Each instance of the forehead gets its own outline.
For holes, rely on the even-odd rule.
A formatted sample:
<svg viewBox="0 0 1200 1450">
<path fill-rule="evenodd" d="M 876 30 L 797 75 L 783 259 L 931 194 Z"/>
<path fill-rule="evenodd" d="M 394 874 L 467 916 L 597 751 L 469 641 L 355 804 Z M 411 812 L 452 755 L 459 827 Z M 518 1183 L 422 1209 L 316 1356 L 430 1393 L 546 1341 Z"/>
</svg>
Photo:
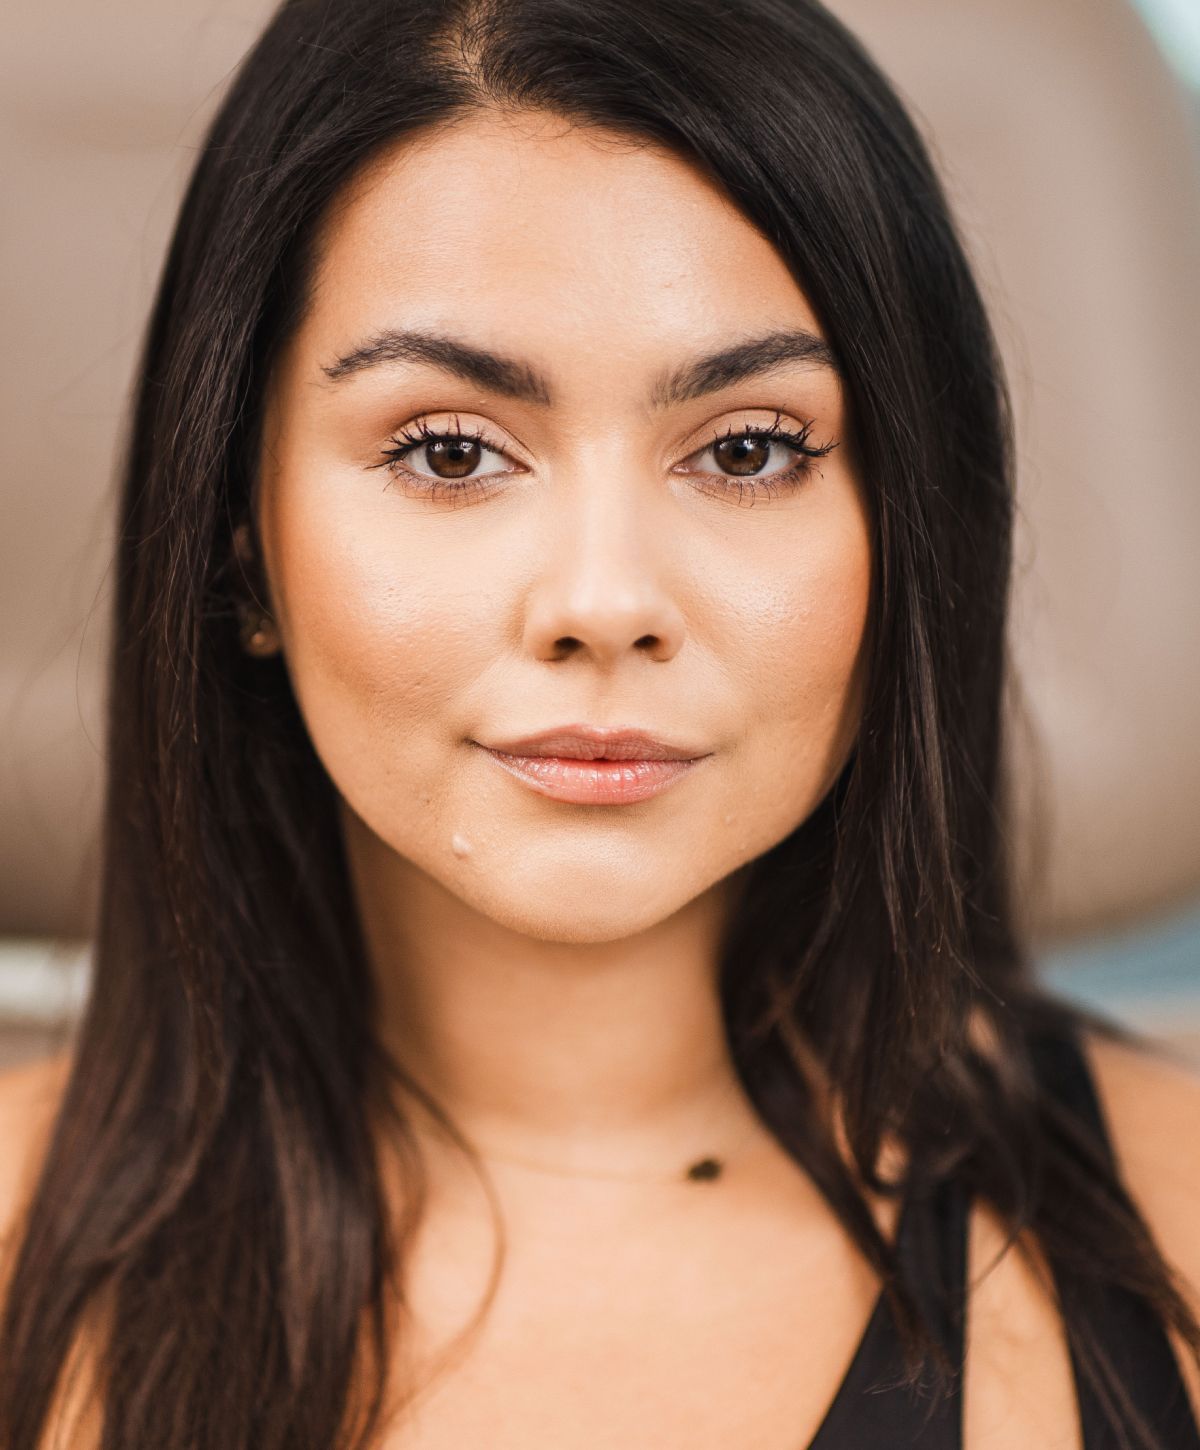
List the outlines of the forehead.
<svg viewBox="0 0 1200 1450">
<path fill-rule="evenodd" d="M 795 326 L 819 332 L 812 309 L 779 254 L 695 164 L 659 146 L 569 124 L 557 117 L 484 113 L 399 142 L 384 152 L 352 182 L 329 213 L 318 239 L 314 299 L 304 328 L 311 346 L 328 353 L 353 336 L 387 325 L 462 329 L 542 357 L 549 363 L 597 366 L 596 347 L 613 363 L 663 355 L 707 340 Z"/>
</svg>

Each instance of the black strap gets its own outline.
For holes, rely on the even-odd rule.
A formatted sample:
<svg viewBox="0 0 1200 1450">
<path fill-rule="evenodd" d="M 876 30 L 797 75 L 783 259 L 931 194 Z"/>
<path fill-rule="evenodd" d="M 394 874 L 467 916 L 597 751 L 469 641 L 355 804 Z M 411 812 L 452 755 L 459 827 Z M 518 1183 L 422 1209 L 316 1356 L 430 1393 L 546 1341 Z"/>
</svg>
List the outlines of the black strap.
<svg viewBox="0 0 1200 1450">
<path fill-rule="evenodd" d="M 900 1337 L 889 1300 L 881 1296 L 840 1388 L 808 1450 L 879 1450 L 962 1450 L 961 1384 L 964 1346 L 964 1309 L 968 1208 L 966 1195 L 955 1182 L 943 1182 L 927 1197 L 906 1198 L 896 1229 L 896 1254 L 921 1296 L 921 1307 L 956 1373 L 947 1393 L 936 1396 L 931 1378 L 913 1388 L 907 1385 Z"/>
</svg>

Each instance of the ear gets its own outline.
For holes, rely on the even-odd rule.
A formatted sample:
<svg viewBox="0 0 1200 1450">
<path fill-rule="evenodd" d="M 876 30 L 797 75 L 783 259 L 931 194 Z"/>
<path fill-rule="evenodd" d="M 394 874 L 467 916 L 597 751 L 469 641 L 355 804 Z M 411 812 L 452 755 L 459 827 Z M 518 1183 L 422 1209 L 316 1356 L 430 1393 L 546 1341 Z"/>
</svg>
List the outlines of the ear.
<svg viewBox="0 0 1200 1450">
<path fill-rule="evenodd" d="M 243 650 L 252 655 L 263 659 L 280 651 L 281 643 L 277 626 L 267 605 L 263 602 L 268 592 L 259 554 L 254 542 L 250 522 L 244 521 L 235 527 L 232 537 L 234 558 L 235 592 L 240 620 L 239 635 Z"/>
<path fill-rule="evenodd" d="M 233 550 L 239 573 L 248 590 L 252 590 L 255 586 L 251 581 L 261 574 L 259 552 L 255 543 L 251 523 L 247 520 L 243 520 L 234 528 L 232 538 Z"/>
</svg>

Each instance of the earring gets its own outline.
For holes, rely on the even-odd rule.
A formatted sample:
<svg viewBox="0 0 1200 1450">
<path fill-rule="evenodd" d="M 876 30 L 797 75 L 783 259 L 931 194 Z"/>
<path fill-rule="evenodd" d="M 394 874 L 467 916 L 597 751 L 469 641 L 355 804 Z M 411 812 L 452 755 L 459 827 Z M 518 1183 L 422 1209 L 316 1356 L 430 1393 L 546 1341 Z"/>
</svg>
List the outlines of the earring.
<svg viewBox="0 0 1200 1450">
<path fill-rule="evenodd" d="M 270 616 L 264 612 L 247 611 L 243 616 L 239 632 L 240 643 L 245 652 L 255 657 L 264 658 L 275 653 L 279 645 L 278 636 Z"/>
</svg>

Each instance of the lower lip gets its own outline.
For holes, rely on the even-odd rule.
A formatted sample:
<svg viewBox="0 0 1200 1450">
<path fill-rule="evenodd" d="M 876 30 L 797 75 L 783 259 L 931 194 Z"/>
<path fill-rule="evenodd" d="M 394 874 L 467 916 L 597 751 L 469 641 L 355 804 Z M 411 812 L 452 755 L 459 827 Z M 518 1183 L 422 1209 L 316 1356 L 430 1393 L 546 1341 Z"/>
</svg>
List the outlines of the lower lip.
<svg viewBox="0 0 1200 1450">
<path fill-rule="evenodd" d="M 482 746 L 499 765 L 538 793 L 566 803 L 589 805 L 611 805 L 630 804 L 659 794 L 692 769 L 702 757 L 682 760 L 582 760 L 557 757 L 534 757 L 513 755 Z"/>
</svg>

